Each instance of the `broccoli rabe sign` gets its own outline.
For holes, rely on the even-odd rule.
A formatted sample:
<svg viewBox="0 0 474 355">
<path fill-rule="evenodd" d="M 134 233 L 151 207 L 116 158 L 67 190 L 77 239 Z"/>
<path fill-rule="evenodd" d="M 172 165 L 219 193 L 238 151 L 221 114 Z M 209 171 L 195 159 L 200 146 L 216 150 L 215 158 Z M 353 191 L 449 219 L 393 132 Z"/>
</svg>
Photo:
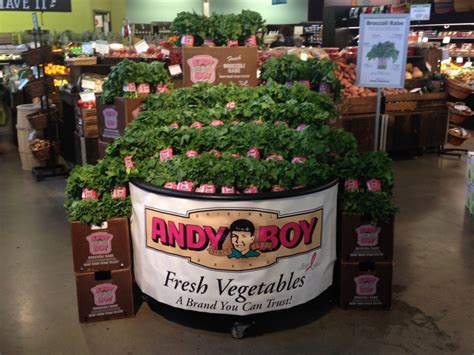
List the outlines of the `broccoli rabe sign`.
<svg viewBox="0 0 474 355">
<path fill-rule="evenodd" d="M 357 67 L 357 85 L 364 87 L 374 87 L 378 88 L 389 87 L 404 87 L 408 35 L 410 19 L 410 14 L 362 14 L 360 21 L 360 29 L 359 52 Z"/>
</svg>

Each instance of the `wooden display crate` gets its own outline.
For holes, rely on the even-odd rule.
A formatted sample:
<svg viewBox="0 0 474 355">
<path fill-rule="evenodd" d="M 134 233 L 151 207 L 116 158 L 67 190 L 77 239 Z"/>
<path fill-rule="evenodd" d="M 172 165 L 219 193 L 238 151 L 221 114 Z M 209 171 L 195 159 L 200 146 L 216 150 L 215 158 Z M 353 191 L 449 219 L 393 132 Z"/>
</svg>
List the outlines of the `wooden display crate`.
<svg viewBox="0 0 474 355">
<path fill-rule="evenodd" d="M 391 309 L 392 299 L 392 290 L 393 262 L 363 262 L 357 263 L 341 262 L 340 267 L 340 277 L 339 281 L 340 293 L 340 307 L 344 309 L 353 308 L 380 309 Z"/>
<path fill-rule="evenodd" d="M 76 274 L 76 281 L 78 308 L 79 318 L 80 322 L 87 322 L 100 321 L 132 317 L 134 316 L 133 285 L 131 269 L 124 269 L 125 270 L 105 271 Z"/>
<path fill-rule="evenodd" d="M 343 98 L 340 107 L 340 113 L 344 115 L 360 114 L 369 113 L 376 113 L 376 96 L 371 97 L 359 97 Z"/>
<path fill-rule="evenodd" d="M 374 261 L 392 261 L 393 257 L 394 224 L 392 219 L 391 223 L 375 226 L 358 214 L 350 215 L 343 213 L 340 216 L 338 239 L 338 256 L 342 261 L 355 262 L 367 260 Z"/>
<path fill-rule="evenodd" d="M 74 266 L 74 272 L 91 272 L 122 269 L 131 267 L 131 256 L 129 222 L 127 218 L 115 218 L 107 221 L 103 228 L 94 228 L 84 223 L 76 222 L 71 222 L 71 232 Z"/>
<path fill-rule="evenodd" d="M 359 152 L 363 153 L 372 151 L 374 143 L 375 117 L 375 112 L 370 114 L 350 115 L 346 115 L 342 116 L 342 128 L 347 131 L 353 134 L 357 142 Z"/>
<path fill-rule="evenodd" d="M 426 93 L 422 95 L 415 93 L 400 94 L 390 95 L 385 96 L 385 113 L 405 111 L 425 110 L 429 110 L 431 109 L 435 110 L 441 108 L 446 108 L 446 104 L 447 94 L 444 92 L 440 92 L 436 93 Z"/>
</svg>

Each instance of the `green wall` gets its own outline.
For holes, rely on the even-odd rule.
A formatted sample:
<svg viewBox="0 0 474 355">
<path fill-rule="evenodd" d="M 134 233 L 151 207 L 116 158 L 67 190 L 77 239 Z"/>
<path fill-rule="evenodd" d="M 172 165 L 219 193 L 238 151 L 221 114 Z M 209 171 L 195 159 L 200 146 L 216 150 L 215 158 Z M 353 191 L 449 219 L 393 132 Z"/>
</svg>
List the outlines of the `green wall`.
<svg viewBox="0 0 474 355">
<path fill-rule="evenodd" d="M 71 0 L 72 12 L 66 13 L 45 12 L 42 16 L 38 13 L 39 17 L 40 26 L 45 29 L 58 31 L 71 30 L 75 32 L 83 32 L 93 30 L 92 10 L 101 10 L 110 11 L 112 16 L 112 31 L 119 32 L 122 20 L 126 12 L 126 0 Z M 24 31 L 32 28 L 31 12 L 15 11 L 0 11 L 0 32 L 13 32 Z M 43 25 L 41 22 L 41 17 L 43 20 Z"/>
<path fill-rule="evenodd" d="M 210 0 L 210 11 L 221 13 L 239 13 L 243 9 L 250 9 L 261 13 L 268 24 L 296 23 L 306 21 L 308 16 L 308 0 L 288 0 L 288 4 L 278 5 L 271 5 L 271 0 Z M 202 13 L 202 0 L 127 0 L 127 17 L 134 23 L 148 23 L 154 21 L 172 21 L 178 12 L 183 11 L 195 11 L 200 14 Z"/>
<path fill-rule="evenodd" d="M 127 0 L 127 16 L 132 23 L 149 23 L 153 21 L 172 21 L 175 17 L 177 13 L 184 11 L 194 11 L 197 13 L 202 14 L 202 0 Z"/>
</svg>

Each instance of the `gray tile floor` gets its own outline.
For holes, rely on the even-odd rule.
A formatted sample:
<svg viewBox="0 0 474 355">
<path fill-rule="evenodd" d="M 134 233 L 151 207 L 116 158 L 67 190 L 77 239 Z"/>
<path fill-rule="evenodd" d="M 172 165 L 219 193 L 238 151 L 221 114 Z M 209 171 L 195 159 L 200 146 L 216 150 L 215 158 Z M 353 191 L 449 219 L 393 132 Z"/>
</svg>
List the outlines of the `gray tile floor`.
<svg viewBox="0 0 474 355">
<path fill-rule="evenodd" d="M 91 324 L 80 324 L 77 319 L 76 300 L 69 230 L 62 204 L 65 180 L 54 180 L 36 183 L 30 173 L 21 171 L 18 154 L 13 150 L 0 156 L 0 233 L 1 237 L 0 262 L 1 283 L 0 290 L 0 354 L 159 354 L 210 353 L 249 354 L 339 354 L 474 354 L 474 218 L 464 211 L 466 161 L 429 155 L 395 163 L 396 179 L 396 200 L 402 210 L 396 221 L 394 288 L 393 311 L 343 311 L 326 303 L 323 311 L 309 307 L 292 316 L 296 318 L 303 313 L 317 318 L 308 324 L 283 331 L 268 332 L 241 340 L 233 340 L 228 333 L 194 329 L 169 320 L 143 304 L 135 318 Z"/>
</svg>

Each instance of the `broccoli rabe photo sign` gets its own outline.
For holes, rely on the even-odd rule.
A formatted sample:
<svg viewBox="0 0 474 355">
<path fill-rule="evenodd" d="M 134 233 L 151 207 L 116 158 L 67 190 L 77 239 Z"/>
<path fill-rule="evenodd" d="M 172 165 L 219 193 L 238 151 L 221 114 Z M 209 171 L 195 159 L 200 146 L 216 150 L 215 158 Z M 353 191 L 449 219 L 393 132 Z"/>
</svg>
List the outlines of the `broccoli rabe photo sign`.
<svg viewBox="0 0 474 355">
<path fill-rule="evenodd" d="M 133 212 L 131 222 L 135 278 L 142 292 L 160 302 L 179 308 L 202 312 L 223 314 L 242 315 L 279 310 L 293 307 L 311 300 L 327 289 L 333 282 L 333 269 L 336 258 L 336 217 L 337 181 L 312 189 L 300 189 L 278 193 L 269 196 L 245 195 L 215 199 L 198 196 L 187 196 L 181 192 L 158 188 L 136 180 L 130 186 Z"/>
<path fill-rule="evenodd" d="M 409 14 L 363 14 L 360 18 L 360 28 L 359 51 L 357 66 L 357 85 L 363 87 L 383 88 L 387 87 L 398 88 L 404 87 L 408 39 L 410 16 Z"/>
</svg>

